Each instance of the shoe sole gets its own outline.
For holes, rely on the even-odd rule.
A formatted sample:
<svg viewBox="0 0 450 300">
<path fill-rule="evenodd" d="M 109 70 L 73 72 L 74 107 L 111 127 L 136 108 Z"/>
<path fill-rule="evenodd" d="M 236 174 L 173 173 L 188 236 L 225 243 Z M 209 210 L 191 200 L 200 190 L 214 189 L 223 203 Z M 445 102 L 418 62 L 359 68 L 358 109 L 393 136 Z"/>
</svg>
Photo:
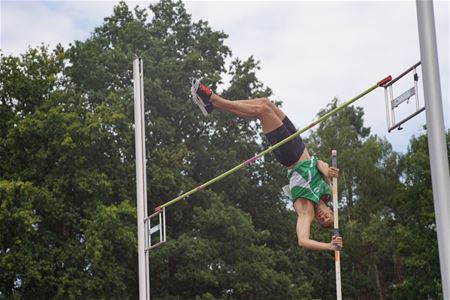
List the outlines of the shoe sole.
<svg viewBox="0 0 450 300">
<path fill-rule="evenodd" d="M 207 116 L 208 114 L 208 112 L 207 112 L 204 104 L 202 99 L 197 95 L 196 90 L 193 85 L 191 88 L 191 93 L 193 102 L 199 107 L 204 116 Z"/>
</svg>

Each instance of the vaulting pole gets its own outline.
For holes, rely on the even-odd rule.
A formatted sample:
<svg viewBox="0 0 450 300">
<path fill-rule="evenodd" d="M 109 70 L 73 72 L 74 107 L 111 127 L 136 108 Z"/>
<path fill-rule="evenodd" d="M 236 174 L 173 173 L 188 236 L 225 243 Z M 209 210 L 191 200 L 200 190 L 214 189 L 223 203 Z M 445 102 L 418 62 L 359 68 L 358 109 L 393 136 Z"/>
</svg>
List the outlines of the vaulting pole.
<svg viewBox="0 0 450 300">
<path fill-rule="evenodd" d="M 339 237 L 340 235 L 339 231 L 338 214 L 338 190 L 337 177 L 333 177 L 332 181 L 333 193 L 333 206 L 334 228 L 334 236 Z M 341 281 L 340 255 L 340 247 L 337 245 L 334 253 L 335 255 L 335 262 L 336 284 L 336 294 L 337 300 L 342 300 Z M 332 166 L 337 168 L 337 151 L 332 149 Z"/>
<path fill-rule="evenodd" d="M 147 216 L 147 199 L 146 176 L 146 165 L 145 134 L 144 100 L 143 89 L 143 64 L 142 59 L 136 58 L 133 62 L 134 99 L 135 131 L 136 174 L 137 219 L 138 235 L 138 259 L 139 281 L 139 300 L 149 300 L 150 298 L 149 263 L 148 254 L 145 250 L 145 226 L 144 221 Z"/>
<path fill-rule="evenodd" d="M 240 169 L 249 165 L 259 158 L 271 152 L 294 138 L 298 135 L 310 129 L 316 125 L 320 123 L 332 115 L 335 114 L 356 101 L 369 93 L 374 90 L 378 87 L 381 87 L 393 78 L 389 76 L 382 80 L 372 86 L 358 95 L 352 98 L 338 107 L 320 117 L 319 119 L 307 126 L 299 130 L 295 133 L 285 139 L 281 141 L 276 144 L 269 147 L 260 153 L 225 172 L 218 176 L 183 194 L 165 203 L 160 206 L 155 208 L 155 211 L 159 211 L 161 209 L 171 205 L 181 200 L 198 191 L 203 189 L 212 184 L 224 178 Z"/>
<path fill-rule="evenodd" d="M 443 299 L 450 299 L 450 234 L 449 230 L 450 226 L 450 180 L 448 159 L 443 114 L 442 96 L 441 91 L 436 37 L 433 5 L 433 1 L 429 0 L 416 0 L 420 47 L 424 92 L 429 154 L 436 225 L 439 254 L 440 267 L 443 295 Z"/>
</svg>

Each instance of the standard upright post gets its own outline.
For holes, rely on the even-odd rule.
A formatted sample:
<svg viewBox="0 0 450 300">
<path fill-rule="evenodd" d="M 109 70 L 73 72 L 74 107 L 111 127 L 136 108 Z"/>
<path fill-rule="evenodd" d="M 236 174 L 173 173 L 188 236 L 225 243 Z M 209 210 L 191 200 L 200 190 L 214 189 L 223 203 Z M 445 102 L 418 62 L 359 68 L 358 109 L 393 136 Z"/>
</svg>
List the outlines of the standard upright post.
<svg viewBox="0 0 450 300">
<path fill-rule="evenodd" d="M 422 66 L 427 129 L 429 154 L 431 173 L 434 204 L 439 252 L 441 277 L 443 293 L 443 299 L 450 299 L 450 234 L 449 230 L 450 226 L 450 178 L 448 164 L 448 154 L 446 149 L 444 121 L 443 120 L 443 110 L 439 70 L 433 4 L 432 0 L 416 0 L 420 47 Z"/>
<path fill-rule="evenodd" d="M 336 237 L 340 236 L 339 230 L 338 215 L 338 191 L 337 178 L 333 177 L 332 181 L 333 185 L 333 206 L 334 228 L 334 234 Z M 340 255 L 340 248 L 337 246 L 335 250 L 335 261 L 336 283 L 336 294 L 337 300 L 342 300 L 341 281 Z M 332 166 L 337 168 L 337 151 L 332 149 Z"/>
<path fill-rule="evenodd" d="M 133 62 L 134 97 L 135 132 L 136 173 L 137 203 L 137 216 L 138 238 L 138 258 L 139 280 L 139 300 L 149 300 L 150 296 L 149 265 L 148 254 L 145 250 L 145 226 L 144 221 L 147 216 L 146 168 L 145 133 L 144 103 L 143 90 L 143 64 L 142 59 L 136 58 Z"/>
</svg>

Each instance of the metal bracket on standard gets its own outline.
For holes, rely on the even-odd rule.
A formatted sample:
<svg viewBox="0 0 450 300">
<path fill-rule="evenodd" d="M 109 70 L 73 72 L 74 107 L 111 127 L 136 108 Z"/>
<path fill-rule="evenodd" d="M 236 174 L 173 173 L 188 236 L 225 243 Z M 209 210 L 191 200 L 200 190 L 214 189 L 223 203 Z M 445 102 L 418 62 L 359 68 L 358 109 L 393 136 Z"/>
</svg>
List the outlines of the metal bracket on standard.
<svg viewBox="0 0 450 300">
<path fill-rule="evenodd" d="M 144 219 L 145 227 L 145 251 L 152 249 L 160 245 L 166 241 L 166 227 L 165 212 L 165 208 L 162 208 L 151 215 Z M 155 234 L 159 233 L 159 235 Z"/>
<path fill-rule="evenodd" d="M 401 125 L 409 120 L 426 109 L 423 103 L 422 107 L 419 102 L 419 87 L 418 89 L 419 76 L 417 70 L 421 64 L 421 62 L 419 62 L 414 65 L 395 78 L 391 81 L 383 85 L 385 90 L 386 112 L 388 133 L 397 128 L 401 130 Z M 409 100 L 414 96 L 416 107 L 415 111 L 400 121 L 396 123 L 395 116 L 395 109 L 401 104 L 406 101 L 409 103 Z M 413 78 L 414 86 L 408 89 L 398 96 L 394 98 L 393 85 L 399 80 L 403 77 L 412 72 L 413 74 Z"/>
</svg>

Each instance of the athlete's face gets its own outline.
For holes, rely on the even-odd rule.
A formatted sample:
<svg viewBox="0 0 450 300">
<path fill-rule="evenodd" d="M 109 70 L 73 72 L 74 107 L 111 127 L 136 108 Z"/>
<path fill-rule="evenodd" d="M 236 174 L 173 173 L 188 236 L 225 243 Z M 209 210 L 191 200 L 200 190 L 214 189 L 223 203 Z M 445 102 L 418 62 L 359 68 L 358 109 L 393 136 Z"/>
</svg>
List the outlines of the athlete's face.
<svg viewBox="0 0 450 300">
<path fill-rule="evenodd" d="M 333 221 L 334 221 L 332 212 L 330 208 L 325 205 L 322 201 L 320 201 L 315 210 L 315 217 L 321 226 L 325 228 L 329 228 L 333 226 Z"/>
</svg>

